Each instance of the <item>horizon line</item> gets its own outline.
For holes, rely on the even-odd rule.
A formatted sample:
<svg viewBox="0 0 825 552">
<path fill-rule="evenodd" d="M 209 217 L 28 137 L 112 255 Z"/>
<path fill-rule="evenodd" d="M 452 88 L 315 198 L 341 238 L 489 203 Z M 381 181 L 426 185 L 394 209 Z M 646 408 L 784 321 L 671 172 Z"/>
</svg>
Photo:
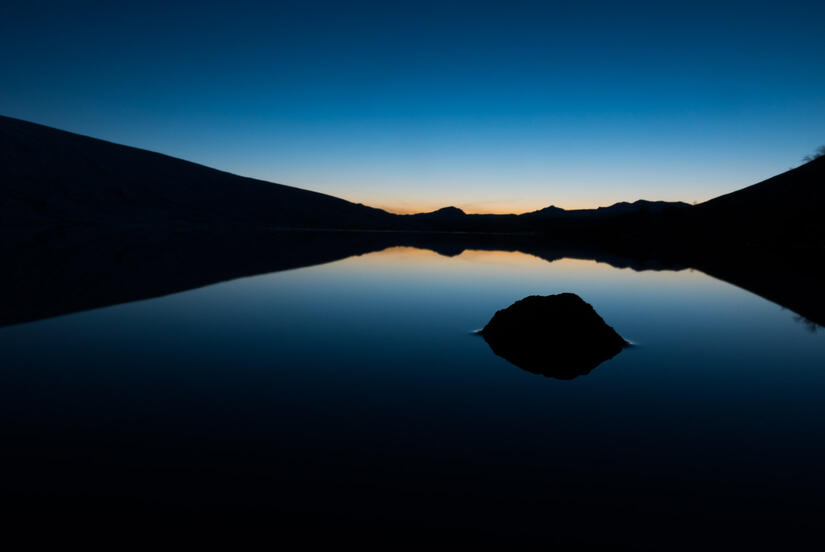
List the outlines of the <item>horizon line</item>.
<svg viewBox="0 0 825 552">
<path fill-rule="evenodd" d="M 622 203 L 632 204 L 638 201 L 677 203 L 681 202 L 690 205 L 699 204 L 719 196 L 712 196 L 701 201 L 687 201 L 682 199 L 670 200 L 649 200 L 642 198 L 637 198 L 631 201 L 624 199 L 607 204 L 596 204 L 569 206 L 564 206 L 554 203 L 526 209 L 522 207 L 480 209 L 476 206 L 480 203 L 496 203 L 492 201 L 485 202 L 473 201 L 467 202 L 463 201 L 438 203 L 432 202 L 422 202 L 420 207 L 407 207 L 399 204 L 408 203 L 401 199 L 398 203 L 350 198 L 338 194 L 321 191 L 316 188 L 298 186 L 279 181 L 271 178 L 237 172 L 231 169 L 223 169 L 203 161 L 188 159 L 153 148 L 132 145 L 78 131 L 71 130 L 10 115 L 0 113 L 2 117 L 90 139 L 160 155 L 236 176 L 321 194 L 378 209 L 397 215 L 426 214 L 449 207 L 458 208 L 468 215 L 521 215 L 553 207 L 567 211 L 594 210 Z M 721 195 L 737 191 L 734 189 Z"/>
<path fill-rule="evenodd" d="M 479 210 L 470 206 L 463 207 L 464 203 L 458 202 L 434 205 L 429 203 L 425 204 L 421 207 L 400 207 L 396 205 L 378 202 L 377 203 L 347 200 L 367 206 L 383 210 L 391 214 L 404 215 L 425 214 L 448 208 L 458 208 L 467 215 L 522 215 L 550 208 L 556 208 L 567 211 L 593 210 L 610 207 L 621 203 L 632 204 L 643 200 L 652 203 L 662 202 L 667 203 L 684 203 L 690 205 L 701 203 L 678 200 L 649 200 L 642 198 L 631 200 L 622 200 L 607 204 L 593 204 L 586 206 L 564 207 L 555 203 L 525 210 L 518 208 L 509 210 L 499 209 Z"/>
</svg>

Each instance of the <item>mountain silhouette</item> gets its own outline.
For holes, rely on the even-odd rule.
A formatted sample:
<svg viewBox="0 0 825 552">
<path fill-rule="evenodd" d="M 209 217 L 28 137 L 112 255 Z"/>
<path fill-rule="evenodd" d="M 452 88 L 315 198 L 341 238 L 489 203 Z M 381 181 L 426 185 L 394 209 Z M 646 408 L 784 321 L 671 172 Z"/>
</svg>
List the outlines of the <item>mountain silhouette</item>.
<svg viewBox="0 0 825 552">
<path fill-rule="evenodd" d="M 623 202 L 595 209 L 566 210 L 553 206 L 523 214 L 468 214 L 452 205 L 429 213 L 399 215 L 316 192 L 244 177 L 157 153 L 120 145 L 0 115 L 0 224 L 5 230 L 47 225 L 100 224 L 111 226 L 131 226 L 250 227 L 272 229 L 304 228 L 457 232 L 530 233 L 583 242 L 606 242 L 709 247 L 722 242 L 774 247 L 824 246 L 825 234 L 825 156 L 764 181 L 695 206 L 680 202 L 647 201 Z"/>
<path fill-rule="evenodd" d="M 174 223 L 213 225 L 239 225 L 342 228 L 387 226 L 394 216 L 387 212 L 319 193 L 243 177 L 164 155 L 100 140 L 6 117 L 0 117 L 0 218 L 4 227 L 58 223 L 95 223 L 115 225 Z"/>
<path fill-rule="evenodd" d="M 426 218 L 440 218 L 444 219 L 455 218 L 460 218 L 466 216 L 466 213 L 462 210 L 453 206 L 448 206 L 429 213 L 421 213 L 410 215 L 411 217 Z"/>
<path fill-rule="evenodd" d="M 593 220 L 644 212 L 659 213 L 669 207 L 687 207 L 682 203 L 640 201 L 584 210 L 566 210 L 552 206 L 525 214 L 468 214 L 453 205 L 428 213 L 398 215 L 324 194 L 240 176 L 161 154 L 88 137 L 17 119 L 0 116 L 0 214 L 3 228 L 64 224 L 146 225 L 245 226 L 276 228 L 372 229 L 483 232 L 528 232 L 558 230 L 554 225 L 572 224 L 570 231 Z"/>
<path fill-rule="evenodd" d="M 765 246 L 782 247 L 814 246 L 821 249 L 825 244 L 825 172 L 825 157 L 820 157 L 786 172 L 740 190 L 717 197 L 692 208 L 690 214 L 691 223 L 700 235 L 722 237 L 729 241 L 738 241 Z"/>
</svg>

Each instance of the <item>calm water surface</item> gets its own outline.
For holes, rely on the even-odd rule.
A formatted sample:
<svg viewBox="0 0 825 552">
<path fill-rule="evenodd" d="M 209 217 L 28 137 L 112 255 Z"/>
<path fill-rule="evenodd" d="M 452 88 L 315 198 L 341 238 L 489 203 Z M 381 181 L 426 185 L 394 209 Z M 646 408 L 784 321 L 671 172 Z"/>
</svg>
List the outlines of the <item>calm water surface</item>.
<svg viewBox="0 0 825 552">
<path fill-rule="evenodd" d="M 705 526 L 809 531 L 820 520 L 825 489 L 825 331 L 813 331 L 777 305 L 696 271 L 635 271 L 584 260 L 565 259 L 551 263 L 522 253 L 467 251 L 453 258 L 411 248 L 396 248 L 319 266 L 242 279 L 163 297 L 0 329 L 0 400 L 8 496 L 37 508 L 109 504 L 113 508 L 163 507 L 275 513 L 285 519 L 348 521 L 508 532 L 604 532 L 603 536 L 656 533 L 655 527 L 684 528 L 687 519 Z M 527 295 L 576 292 L 634 346 L 581 377 L 566 382 L 528 373 L 494 355 L 483 339 L 473 334 L 498 310 Z"/>
</svg>

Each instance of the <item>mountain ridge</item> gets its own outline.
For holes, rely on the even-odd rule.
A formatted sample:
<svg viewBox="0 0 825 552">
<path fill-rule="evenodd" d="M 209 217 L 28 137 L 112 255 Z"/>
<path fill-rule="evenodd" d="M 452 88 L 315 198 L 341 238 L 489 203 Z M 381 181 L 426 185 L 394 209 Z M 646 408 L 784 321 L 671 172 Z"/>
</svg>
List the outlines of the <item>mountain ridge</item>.
<svg viewBox="0 0 825 552">
<path fill-rule="evenodd" d="M 469 214 L 452 205 L 427 213 L 399 215 L 318 192 L 241 176 L 163 154 L 77 134 L 0 115 L 0 225 L 5 228 L 61 224 L 130 225 L 289 228 L 458 232 L 533 233 L 583 240 L 631 240 L 711 244 L 721 240 L 774 245 L 791 244 L 825 247 L 825 158 L 816 159 L 772 178 L 693 206 L 683 202 L 637 200 L 591 209 L 564 210 L 553 205 L 523 214 Z"/>
<path fill-rule="evenodd" d="M 241 215 L 254 216 L 261 223 L 305 224 L 314 227 L 332 222 L 346 227 L 355 222 L 355 218 L 342 218 L 297 217 L 295 210 L 301 210 L 300 199 L 362 215 L 367 228 L 383 225 L 390 227 L 403 220 L 448 219 L 454 217 L 482 217 L 487 220 L 503 217 L 535 218 L 550 215 L 606 213 L 620 206 L 664 203 L 641 200 L 631 203 L 623 202 L 595 209 L 567 210 L 552 206 L 522 214 L 484 214 L 466 213 L 453 205 L 430 212 L 399 215 L 326 194 L 243 176 L 157 152 L 117 143 L 0 115 L 0 172 L 4 182 L 2 211 L 4 224 L 59 220 L 70 222 L 117 222 L 104 215 L 117 204 L 129 203 L 145 211 L 131 213 L 133 220 L 152 220 L 151 214 L 166 211 L 173 217 L 187 207 L 195 218 L 204 222 L 214 221 L 214 214 L 203 212 L 204 206 L 193 205 L 192 197 L 204 192 L 204 184 L 192 183 L 192 173 L 205 182 L 242 187 L 241 192 L 254 192 L 263 196 L 258 199 L 276 202 L 291 201 L 300 203 L 289 207 L 289 212 L 278 210 L 270 214 L 262 213 L 259 207 L 221 204 L 225 220 L 238 221 Z M 156 180 L 158 176 L 175 179 L 190 197 L 184 197 L 144 184 Z M 83 195 L 79 188 L 68 191 L 68 186 L 76 186 L 81 179 L 86 186 L 94 186 L 97 196 Z M 211 189 L 206 189 L 215 201 L 226 202 L 230 198 Z M 153 205 L 147 201 L 149 194 L 154 194 L 158 201 Z M 59 173 L 48 168 L 63 163 Z M 147 174 L 146 168 L 154 168 L 157 174 Z M 116 177 L 105 182 L 101 179 L 104 175 Z M 14 183 L 25 183 L 29 189 L 24 189 Z M 122 166 L 113 166 L 113 161 L 120 161 Z M 135 183 L 142 176 L 145 182 Z"/>
<path fill-rule="evenodd" d="M 0 205 L 0 214 L 5 225 L 45 222 L 147 223 L 185 220 L 189 222 L 315 226 L 319 224 L 349 225 L 358 220 L 374 225 L 384 223 L 393 215 L 384 211 L 316 192 L 241 176 L 163 154 L 68 132 L 0 115 L 0 189 L 3 193 Z"/>
</svg>

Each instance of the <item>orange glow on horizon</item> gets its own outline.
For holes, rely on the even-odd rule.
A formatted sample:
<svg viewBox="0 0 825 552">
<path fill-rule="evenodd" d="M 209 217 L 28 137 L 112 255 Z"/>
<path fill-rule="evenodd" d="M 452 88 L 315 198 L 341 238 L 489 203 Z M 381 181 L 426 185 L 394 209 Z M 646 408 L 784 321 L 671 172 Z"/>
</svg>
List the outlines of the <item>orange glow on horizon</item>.
<svg viewBox="0 0 825 552">
<path fill-rule="evenodd" d="M 504 202 L 457 202 L 445 201 L 440 203 L 403 201 L 397 202 L 358 200 L 362 204 L 372 207 L 382 209 L 391 213 L 402 215 L 432 212 L 450 206 L 459 208 L 467 214 L 522 214 L 537 211 L 552 206 L 567 210 L 592 209 L 609 206 L 622 201 L 632 202 L 643 198 L 631 198 L 623 200 L 607 201 L 596 201 L 585 203 L 548 202 L 544 205 L 531 202 L 508 203 Z"/>
<path fill-rule="evenodd" d="M 384 210 L 394 214 L 405 215 L 432 212 L 442 208 L 451 206 L 459 208 L 467 214 L 521 214 L 536 211 L 551 206 L 550 204 L 527 207 L 523 205 L 511 205 L 503 204 L 492 207 L 481 207 L 471 204 L 454 203 L 432 204 L 392 204 L 361 201 L 363 204 Z M 607 205 L 599 204 L 578 204 L 574 205 L 562 204 L 552 204 L 552 205 L 566 210 L 593 209 Z"/>
</svg>

